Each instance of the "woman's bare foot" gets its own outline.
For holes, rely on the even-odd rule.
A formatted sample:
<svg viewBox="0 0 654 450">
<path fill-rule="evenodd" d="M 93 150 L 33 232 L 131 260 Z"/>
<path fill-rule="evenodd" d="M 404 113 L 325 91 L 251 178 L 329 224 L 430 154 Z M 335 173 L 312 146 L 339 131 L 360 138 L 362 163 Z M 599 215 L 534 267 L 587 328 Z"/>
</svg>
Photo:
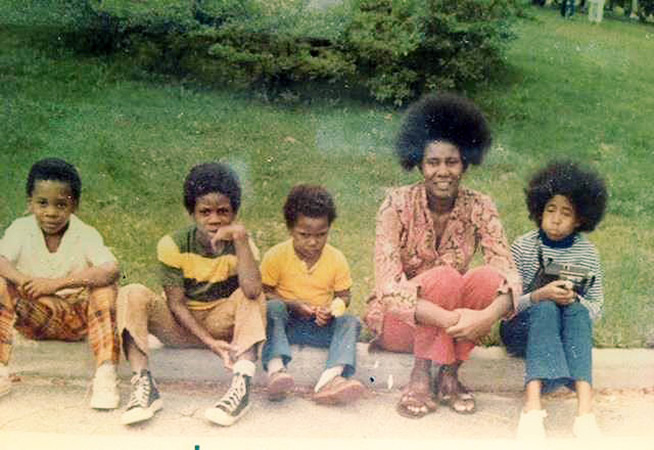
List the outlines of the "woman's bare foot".
<svg viewBox="0 0 654 450">
<path fill-rule="evenodd" d="M 454 411 L 460 414 L 473 414 L 476 410 L 476 403 L 473 394 L 460 381 L 458 377 L 458 370 L 461 364 L 460 361 L 452 365 L 442 365 L 436 378 L 435 383 L 434 390 L 438 398 L 439 402 L 448 406 Z"/>
<path fill-rule="evenodd" d="M 431 361 L 416 358 L 414 366 L 412 370 L 409 383 L 403 392 L 402 396 L 396 408 L 399 414 L 406 417 L 415 418 L 420 418 L 436 410 L 437 406 L 430 388 L 431 379 L 430 375 Z"/>
</svg>

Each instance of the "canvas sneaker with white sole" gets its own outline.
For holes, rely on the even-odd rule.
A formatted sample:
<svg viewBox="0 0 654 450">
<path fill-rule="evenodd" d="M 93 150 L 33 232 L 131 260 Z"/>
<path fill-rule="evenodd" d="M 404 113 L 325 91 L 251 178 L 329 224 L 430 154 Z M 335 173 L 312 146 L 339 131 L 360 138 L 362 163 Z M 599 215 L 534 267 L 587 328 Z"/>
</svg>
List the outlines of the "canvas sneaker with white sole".
<svg viewBox="0 0 654 450">
<path fill-rule="evenodd" d="M 118 408 L 120 400 L 117 384 L 116 367 L 112 364 L 104 364 L 97 368 L 93 381 L 92 390 L 92 394 L 90 402 L 90 406 L 95 409 L 100 409 L 104 410 Z"/>
<path fill-rule="evenodd" d="M 144 369 L 140 374 L 135 374 L 132 378 L 131 383 L 133 387 L 132 395 L 124 413 L 121 415 L 121 423 L 125 425 L 129 425 L 151 419 L 157 411 L 162 409 L 163 403 L 156 385 L 149 371 Z"/>
<path fill-rule="evenodd" d="M 208 408 L 205 412 L 205 418 L 214 423 L 223 426 L 230 426 L 242 417 L 249 409 L 251 405 L 249 401 L 250 391 L 251 377 L 237 372 L 232 379 L 231 386 L 225 394 L 212 408 Z"/>
</svg>

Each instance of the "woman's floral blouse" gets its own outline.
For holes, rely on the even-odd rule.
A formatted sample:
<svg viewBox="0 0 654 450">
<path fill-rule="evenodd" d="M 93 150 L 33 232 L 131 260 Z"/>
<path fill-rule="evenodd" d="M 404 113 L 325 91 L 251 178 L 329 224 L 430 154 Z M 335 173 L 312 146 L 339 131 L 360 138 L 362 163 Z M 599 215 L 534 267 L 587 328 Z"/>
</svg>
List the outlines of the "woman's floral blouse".
<svg viewBox="0 0 654 450">
<path fill-rule="evenodd" d="M 521 282 L 512 259 L 496 207 L 489 196 L 461 187 L 440 242 L 436 242 L 433 223 L 427 204 L 426 188 L 424 182 L 391 190 L 379 209 L 376 226 L 375 265 L 375 290 L 369 301 L 365 320 L 369 328 L 376 334 L 380 334 L 384 313 L 391 312 L 410 325 L 415 325 L 414 316 L 418 286 L 410 280 L 422 272 L 441 265 L 449 265 L 463 274 L 467 271 L 477 249 L 481 246 L 485 264 L 494 268 L 506 278 L 498 293 L 512 292 L 515 305 L 521 290 Z"/>
</svg>

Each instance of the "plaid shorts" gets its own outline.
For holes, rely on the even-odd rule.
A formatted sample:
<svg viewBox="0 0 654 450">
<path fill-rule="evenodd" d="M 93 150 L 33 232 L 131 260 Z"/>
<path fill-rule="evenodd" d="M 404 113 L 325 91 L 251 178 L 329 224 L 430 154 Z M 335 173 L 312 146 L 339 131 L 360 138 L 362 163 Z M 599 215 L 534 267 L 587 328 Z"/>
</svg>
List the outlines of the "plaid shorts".
<svg viewBox="0 0 654 450">
<path fill-rule="evenodd" d="M 119 356 L 119 346 L 116 332 L 115 305 L 117 290 L 115 286 L 87 289 L 63 296 L 44 296 L 34 300 L 22 298 L 11 284 L 0 278 L 0 363 L 7 364 L 11 356 L 13 327 L 27 338 L 37 340 L 51 340 L 74 341 L 83 340 L 87 335 L 98 366 L 107 361 L 117 363 Z"/>
</svg>

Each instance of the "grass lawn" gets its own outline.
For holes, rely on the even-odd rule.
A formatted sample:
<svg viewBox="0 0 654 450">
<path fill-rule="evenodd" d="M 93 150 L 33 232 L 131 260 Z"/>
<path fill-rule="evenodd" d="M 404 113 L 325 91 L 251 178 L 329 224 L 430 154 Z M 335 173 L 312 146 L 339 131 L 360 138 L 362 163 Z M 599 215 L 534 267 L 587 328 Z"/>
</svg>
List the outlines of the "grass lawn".
<svg viewBox="0 0 654 450">
<path fill-rule="evenodd" d="M 57 34 L 46 28 L 24 26 L 10 15 L 0 14 L 0 191 L 0 229 L 25 212 L 24 182 L 31 163 L 45 156 L 60 156 L 75 164 L 82 174 L 83 190 L 80 217 L 98 228 L 122 263 L 123 283 L 139 282 L 157 288 L 155 245 L 160 236 L 189 222 L 181 202 L 181 182 L 192 164 L 221 158 L 235 166 L 244 184 L 244 201 L 240 216 L 263 251 L 287 236 L 280 210 L 289 187 L 300 182 L 324 183 L 335 195 L 340 214 L 332 229 L 331 242 L 346 252 L 355 279 L 353 312 L 362 313 L 365 299 L 372 287 L 375 214 L 386 188 L 418 180 L 418 173 L 404 173 L 392 156 L 392 141 L 402 113 L 389 108 L 342 99 L 282 104 L 264 102 L 251 95 L 209 90 L 153 76 L 141 76 L 124 61 L 76 55 L 57 44 Z M 654 264 L 654 201 L 647 184 L 654 171 L 652 152 L 654 99 L 654 26 L 606 20 L 597 27 L 580 16 L 564 21 L 555 10 L 533 10 L 536 19 L 519 22 L 518 37 L 507 56 L 509 68 L 500 80 L 474 97 L 488 113 L 494 130 L 494 145 L 484 166 L 469 170 L 463 183 L 494 196 L 510 240 L 531 229 L 521 191 L 529 174 L 552 157 L 565 155 L 589 161 L 607 177 L 611 196 L 607 218 L 590 237 L 599 248 L 606 274 L 605 316 L 595 329 L 596 346 L 640 347 L 654 331 L 654 290 L 648 277 Z"/>
</svg>

